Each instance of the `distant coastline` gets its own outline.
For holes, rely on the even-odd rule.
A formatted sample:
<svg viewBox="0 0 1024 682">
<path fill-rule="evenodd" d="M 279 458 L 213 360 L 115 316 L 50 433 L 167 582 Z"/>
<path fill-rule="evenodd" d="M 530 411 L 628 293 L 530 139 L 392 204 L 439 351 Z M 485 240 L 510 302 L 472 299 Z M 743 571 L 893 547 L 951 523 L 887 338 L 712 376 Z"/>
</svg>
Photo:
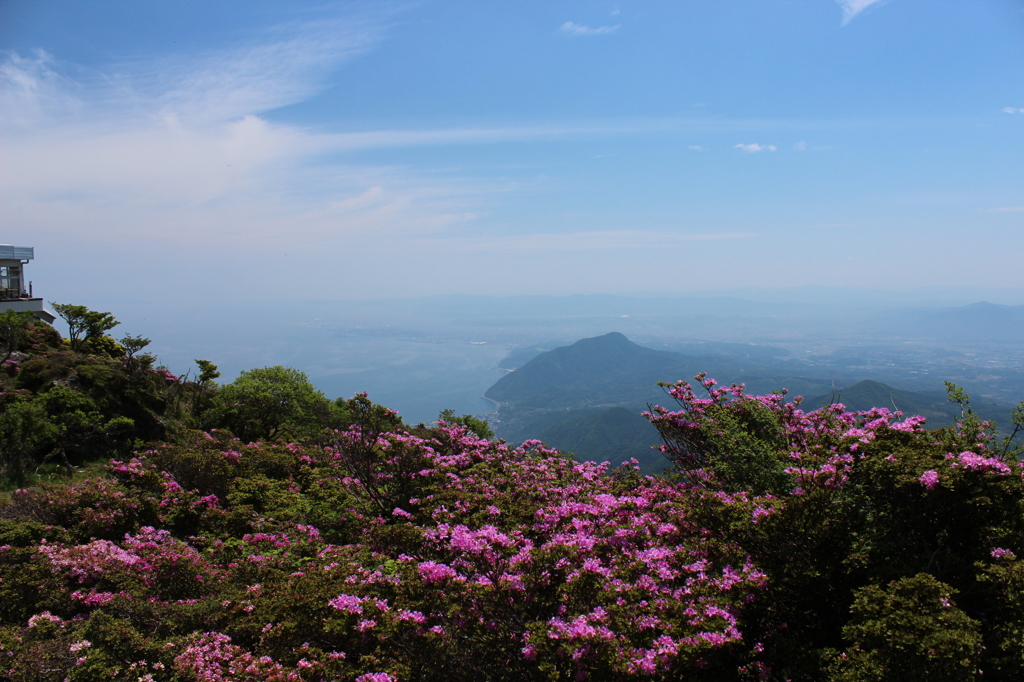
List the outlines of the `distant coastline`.
<svg viewBox="0 0 1024 682">
<path fill-rule="evenodd" d="M 501 403 L 495 400 L 484 395 L 481 395 L 480 398 L 494 404 L 494 408 L 492 411 L 486 414 L 497 414 L 501 407 Z"/>
</svg>

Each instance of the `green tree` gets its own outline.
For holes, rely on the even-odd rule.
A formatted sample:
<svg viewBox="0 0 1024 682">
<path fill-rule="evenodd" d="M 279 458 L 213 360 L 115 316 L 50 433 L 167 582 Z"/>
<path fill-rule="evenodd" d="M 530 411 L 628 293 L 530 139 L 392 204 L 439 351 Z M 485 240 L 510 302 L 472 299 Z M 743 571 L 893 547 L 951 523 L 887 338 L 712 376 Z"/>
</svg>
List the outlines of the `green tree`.
<svg viewBox="0 0 1024 682">
<path fill-rule="evenodd" d="M 220 388 L 215 397 L 212 420 L 216 424 L 228 428 L 244 441 L 269 440 L 283 437 L 292 438 L 309 437 L 319 432 L 330 412 L 330 404 L 323 394 L 310 383 L 304 372 L 291 368 L 276 366 L 243 371 L 235 381 Z"/>
<path fill-rule="evenodd" d="M 66 468 L 71 472 L 71 460 L 80 463 L 98 456 L 105 456 L 119 452 L 123 453 L 127 447 L 131 446 L 134 429 L 134 420 L 123 415 L 105 416 L 98 405 L 91 397 L 65 386 L 54 386 L 37 397 L 36 401 L 43 409 L 56 430 L 54 448 L 49 456 L 58 456 Z"/>
<path fill-rule="evenodd" d="M 195 425 L 200 429 L 205 428 L 205 416 L 212 404 L 214 394 L 217 389 L 216 379 L 221 376 L 217 366 L 208 360 L 196 359 L 195 361 L 199 368 L 200 372 L 196 380 L 192 385 L 193 392 L 191 409 Z"/>
<path fill-rule="evenodd" d="M 37 318 L 30 312 L 17 312 L 12 309 L 8 309 L 0 314 L 0 343 L 2 343 L 2 350 L 6 353 L 3 361 L 7 361 L 19 347 L 24 339 L 29 326 Z"/>
<path fill-rule="evenodd" d="M 200 386 L 205 388 L 211 385 L 213 381 L 221 376 L 217 366 L 207 360 L 196 359 L 195 361 L 201 371 L 197 380 Z"/>
<path fill-rule="evenodd" d="M 69 339 L 73 350 L 80 350 L 84 341 L 102 338 L 106 332 L 121 324 L 113 317 L 112 313 L 93 311 L 84 306 L 79 305 L 52 303 L 53 307 L 59 316 L 67 323 L 69 330 Z"/>
<path fill-rule="evenodd" d="M 148 353 L 143 356 L 135 357 L 139 352 L 151 343 L 150 339 L 137 336 L 125 335 L 119 342 L 125 351 L 125 364 L 130 374 L 134 373 L 140 366 L 146 366 L 153 363 Z"/>
<path fill-rule="evenodd" d="M 36 401 L 26 398 L 20 398 L 4 406 L 0 413 L 0 472 L 5 480 L 19 484 L 23 482 L 29 467 L 41 461 L 43 457 L 52 447 L 58 435 L 58 429 L 49 419 L 43 406 Z"/>
</svg>

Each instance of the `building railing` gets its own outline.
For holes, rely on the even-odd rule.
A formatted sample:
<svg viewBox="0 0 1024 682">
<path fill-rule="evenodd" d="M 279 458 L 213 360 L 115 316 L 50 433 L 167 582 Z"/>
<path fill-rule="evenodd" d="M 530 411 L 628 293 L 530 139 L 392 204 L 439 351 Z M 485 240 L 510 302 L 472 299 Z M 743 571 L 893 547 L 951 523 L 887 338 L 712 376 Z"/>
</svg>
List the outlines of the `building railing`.
<svg viewBox="0 0 1024 682">
<path fill-rule="evenodd" d="M 31 298 L 28 294 L 18 288 L 7 288 L 3 289 L 0 289 L 0 300 L 12 300 L 16 299 Z"/>
</svg>

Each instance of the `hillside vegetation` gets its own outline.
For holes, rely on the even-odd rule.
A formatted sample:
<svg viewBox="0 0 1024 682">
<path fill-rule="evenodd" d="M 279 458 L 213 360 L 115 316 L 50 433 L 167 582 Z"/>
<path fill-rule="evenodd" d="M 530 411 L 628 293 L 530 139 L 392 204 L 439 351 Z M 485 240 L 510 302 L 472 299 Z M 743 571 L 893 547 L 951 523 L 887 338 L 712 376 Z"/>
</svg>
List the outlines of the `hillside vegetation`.
<svg viewBox="0 0 1024 682">
<path fill-rule="evenodd" d="M 1013 440 L 996 439 L 956 386 L 948 388 L 961 413 L 957 426 L 928 431 L 924 419 L 878 408 L 850 413 L 835 404 L 808 412 L 779 392 L 756 396 L 707 378 L 664 385 L 663 402 L 646 416 L 663 440 L 670 476 L 644 476 L 635 468 L 579 462 L 535 440 L 517 445 L 485 438 L 487 424 L 448 412 L 436 427 L 411 427 L 364 396 L 330 401 L 287 367 L 253 369 L 226 386 L 216 386 L 216 368 L 201 360 L 196 380 L 176 377 L 106 336 L 84 337 L 72 346 L 48 328 L 26 326 L 14 365 L 4 367 L 3 455 L 7 476 L 31 479 L 41 463 L 64 460 L 72 470 L 91 459 L 113 457 L 95 474 L 14 489 L 0 512 L 0 678 L 14 680 L 292 681 L 505 680 L 1017 680 L 1024 670 L 1024 475 Z M 46 423 L 63 431 L 29 450 L 18 441 Z M 96 438 L 73 440 L 67 435 L 74 424 Z"/>
</svg>

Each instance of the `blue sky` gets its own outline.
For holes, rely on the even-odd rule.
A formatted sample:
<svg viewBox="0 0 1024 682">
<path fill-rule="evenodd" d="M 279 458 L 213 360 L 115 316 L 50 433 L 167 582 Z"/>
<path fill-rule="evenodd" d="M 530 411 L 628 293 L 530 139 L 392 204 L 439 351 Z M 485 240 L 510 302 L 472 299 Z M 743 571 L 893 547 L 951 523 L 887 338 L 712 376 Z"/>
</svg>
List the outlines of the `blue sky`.
<svg viewBox="0 0 1024 682">
<path fill-rule="evenodd" d="M 0 242 L 37 247 L 30 275 L 48 299 L 110 308 L 118 301 L 286 300 L 290 297 L 356 299 L 444 294 L 684 293 L 724 289 L 826 286 L 903 290 L 932 287 L 972 287 L 1024 291 L 1024 4 L 1018 0 L 831 0 L 619 2 L 136 2 L 3 0 L 0 14 Z"/>
</svg>

